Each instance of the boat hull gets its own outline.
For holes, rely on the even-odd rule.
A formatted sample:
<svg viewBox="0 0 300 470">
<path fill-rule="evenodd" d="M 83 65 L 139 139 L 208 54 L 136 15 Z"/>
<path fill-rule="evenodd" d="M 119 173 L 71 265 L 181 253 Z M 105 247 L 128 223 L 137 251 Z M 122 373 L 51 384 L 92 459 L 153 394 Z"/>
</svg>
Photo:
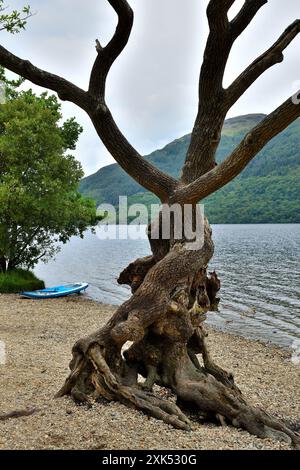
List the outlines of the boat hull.
<svg viewBox="0 0 300 470">
<path fill-rule="evenodd" d="M 21 295 L 23 297 L 33 299 L 50 299 L 63 297 L 74 294 L 78 294 L 85 291 L 88 287 L 88 283 L 75 283 L 73 284 L 53 287 L 31 292 L 22 292 Z"/>
</svg>

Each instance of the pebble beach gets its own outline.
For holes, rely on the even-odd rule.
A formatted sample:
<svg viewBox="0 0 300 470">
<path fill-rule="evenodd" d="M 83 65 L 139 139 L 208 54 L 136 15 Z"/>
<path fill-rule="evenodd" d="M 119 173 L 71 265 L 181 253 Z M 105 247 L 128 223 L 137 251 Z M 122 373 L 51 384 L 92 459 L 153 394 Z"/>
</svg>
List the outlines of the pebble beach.
<svg viewBox="0 0 300 470">
<path fill-rule="evenodd" d="M 98 402 L 89 407 L 75 405 L 69 397 L 57 399 L 53 398 L 67 376 L 72 346 L 76 340 L 99 328 L 109 319 L 116 307 L 97 303 L 82 297 L 72 297 L 54 300 L 37 301 L 22 299 L 16 295 L 0 295 L 0 343 L 5 346 L 5 356 L 0 363 L 0 416 L 18 410 L 37 410 L 32 415 L 0 421 L 0 449 L 55 449 L 118 450 L 166 450 L 210 450 L 273 449 L 288 450 L 289 446 L 284 443 L 258 439 L 244 431 L 232 427 L 194 422 L 192 432 L 177 430 L 157 420 L 115 402 Z M 300 366 L 291 362 L 291 352 L 266 344 L 210 329 L 209 334 L 210 348 L 217 363 L 234 374 L 236 382 L 251 403 L 265 408 L 267 412 L 300 424 Z"/>
</svg>

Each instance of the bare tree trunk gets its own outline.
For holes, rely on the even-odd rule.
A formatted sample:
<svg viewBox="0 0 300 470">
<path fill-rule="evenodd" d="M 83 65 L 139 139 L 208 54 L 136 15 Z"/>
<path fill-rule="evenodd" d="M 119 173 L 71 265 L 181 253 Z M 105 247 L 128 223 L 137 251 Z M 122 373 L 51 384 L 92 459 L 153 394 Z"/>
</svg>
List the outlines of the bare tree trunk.
<svg viewBox="0 0 300 470">
<path fill-rule="evenodd" d="M 7 263 L 5 257 L 0 257 L 0 270 L 2 273 L 6 273 L 7 269 Z"/>
<path fill-rule="evenodd" d="M 70 364 L 71 373 L 57 396 L 71 394 L 76 401 L 85 402 L 92 398 L 104 397 L 108 400 L 118 400 L 128 406 L 137 408 L 180 429 L 191 429 L 191 423 L 179 406 L 193 405 L 198 408 L 203 418 L 224 424 L 228 422 L 262 438 L 270 437 L 292 443 L 296 448 L 300 446 L 300 438 L 283 423 L 247 403 L 235 383 L 232 375 L 215 364 L 208 350 L 206 340 L 207 334 L 203 324 L 208 310 L 215 309 L 220 283 L 215 273 L 207 274 L 207 266 L 214 252 L 210 226 L 206 219 L 204 241 L 197 250 L 190 250 L 186 241 L 167 240 L 151 241 L 153 255 L 132 263 L 120 275 L 119 282 L 131 285 L 133 292 L 132 298 L 120 306 L 111 319 L 103 328 L 91 335 L 78 341 L 73 348 L 73 358 Z M 152 392 L 155 384 L 165 387 L 177 395 L 177 405 L 167 400 L 163 400 Z M 122 346 L 131 341 L 131 346 L 122 355 Z M 138 373 L 145 378 L 143 384 L 138 383 Z M 203 365 L 198 361 L 201 356 Z"/>
</svg>

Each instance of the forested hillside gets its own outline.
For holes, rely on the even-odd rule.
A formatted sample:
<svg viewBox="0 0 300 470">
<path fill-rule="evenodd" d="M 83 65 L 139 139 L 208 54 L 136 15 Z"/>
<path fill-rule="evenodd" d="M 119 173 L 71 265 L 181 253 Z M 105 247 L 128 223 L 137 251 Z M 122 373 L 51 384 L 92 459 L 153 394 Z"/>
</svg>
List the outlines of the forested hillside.
<svg viewBox="0 0 300 470">
<path fill-rule="evenodd" d="M 205 212 L 212 223 L 285 223 L 289 222 L 300 223 L 300 121 L 298 120 L 269 143 L 248 166 L 238 178 L 205 200 Z M 82 180 L 80 190 L 84 195 L 94 198 L 98 204 L 102 202 L 117 204 L 119 195 L 128 195 L 130 202 L 144 203 L 148 205 L 157 201 L 152 194 L 148 193 L 125 173 L 116 163 L 109 166 L 102 168 L 96 173 Z M 244 134 L 264 118 L 264 114 L 254 114 L 228 119 L 225 123 L 220 144 L 217 155 L 217 162 L 222 161 L 243 138 Z M 152 163 L 164 171 L 175 176 L 179 175 L 190 138 L 189 134 L 172 142 L 165 147 L 146 156 Z"/>
</svg>

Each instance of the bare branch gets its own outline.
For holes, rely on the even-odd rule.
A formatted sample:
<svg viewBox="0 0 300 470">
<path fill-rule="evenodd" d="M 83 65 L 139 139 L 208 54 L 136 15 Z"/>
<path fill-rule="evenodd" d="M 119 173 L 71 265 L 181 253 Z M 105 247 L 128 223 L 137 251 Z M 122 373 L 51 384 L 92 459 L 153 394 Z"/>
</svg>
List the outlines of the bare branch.
<svg viewBox="0 0 300 470">
<path fill-rule="evenodd" d="M 140 184 L 157 195 L 163 202 L 173 199 L 195 201 L 206 196 L 221 187 L 236 176 L 270 139 L 298 117 L 300 106 L 292 105 L 289 100 L 252 131 L 226 161 L 213 171 L 215 154 L 220 139 L 222 126 L 228 109 L 260 75 L 272 65 L 283 60 L 282 52 L 300 31 L 299 19 L 289 27 L 272 47 L 245 70 L 227 90 L 223 89 L 223 77 L 229 54 L 235 39 L 249 23 L 266 0 L 247 0 L 240 12 L 230 24 L 227 12 L 235 0 L 211 0 L 207 10 L 210 32 L 207 42 L 199 82 L 199 108 L 181 180 L 186 186 L 180 185 L 177 180 L 155 168 L 134 149 L 124 136 L 116 124 L 105 102 L 105 86 L 107 75 L 112 65 L 127 44 L 133 24 L 133 13 L 126 0 L 108 0 L 118 16 L 118 23 L 115 34 L 109 43 L 103 48 L 97 39 L 96 44 L 97 57 L 94 64 L 90 79 L 89 91 L 85 92 L 70 82 L 58 76 L 37 68 L 28 61 L 19 58 L 0 46 L 0 64 L 36 84 L 56 91 L 61 99 L 72 101 L 86 111 L 90 116 L 97 132 L 105 146 L 122 168 Z M 265 124 L 271 129 L 265 129 Z"/>
<path fill-rule="evenodd" d="M 70 82 L 58 76 L 45 71 L 36 67 L 27 60 L 24 60 L 16 56 L 0 45 L 0 64 L 11 71 L 19 75 L 35 84 L 52 90 L 56 92 L 61 100 L 65 100 L 70 101 L 78 105 L 84 109 L 86 109 L 87 96 L 86 92 L 81 89 Z"/>
<path fill-rule="evenodd" d="M 220 27 L 228 27 L 229 25 L 227 14 L 231 6 L 234 4 L 235 0 L 210 0 L 207 9 L 207 17 L 209 22 L 210 30 L 216 29 L 220 30 Z"/>
<path fill-rule="evenodd" d="M 233 42 L 231 37 L 228 18 L 227 14 L 229 9 L 233 4 L 235 0 L 211 0 L 207 8 L 207 14 L 210 30 L 205 49 L 203 63 L 201 69 L 199 85 L 200 105 L 209 97 L 208 95 L 212 96 L 216 92 L 220 92 L 222 88 L 222 84 L 224 72 L 227 61 Z"/>
<path fill-rule="evenodd" d="M 174 195 L 171 202 L 196 203 L 224 186 L 242 172 L 247 165 L 270 140 L 286 128 L 300 116 L 300 104 L 294 104 L 292 99 L 290 98 L 268 116 L 252 130 L 246 136 L 229 157 L 214 169 L 207 173 L 188 185 L 177 190 Z"/>
<path fill-rule="evenodd" d="M 192 134 L 190 145 L 187 152 L 185 163 L 182 172 L 182 182 L 190 183 L 214 168 L 216 151 L 220 141 L 222 129 L 227 112 L 257 78 L 271 66 L 283 60 L 283 51 L 300 31 L 299 19 L 289 27 L 272 47 L 250 65 L 232 84 L 226 91 L 223 87 L 224 74 L 230 52 L 235 40 L 249 24 L 262 6 L 267 3 L 267 0 L 246 0 L 241 10 L 230 23 L 228 19 L 228 11 L 235 1 L 230 0 L 226 1 L 211 0 L 208 6 L 207 12 L 210 28 L 210 33 L 206 45 L 199 83 L 199 107 Z"/>
<path fill-rule="evenodd" d="M 133 18 L 133 13 L 126 0 L 108 0 L 117 13 L 119 20 L 115 33 L 111 41 L 103 48 L 98 40 L 96 41 L 97 57 L 91 75 L 89 92 L 84 91 L 65 79 L 40 69 L 36 67 L 28 61 L 19 58 L 0 46 L 0 64 L 34 83 L 57 92 L 60 99 L 70 101 L 76 104 L 87 112 L 91 118 L 98 134 L 104 144 L 113 157 L 122 168 L 140 184 L 157 195 L 162 201 L 166 201 L 178 186 L 178 181 L 157 169 L 146 160 L 131 146 L 117 126 L 105 102 L 105 84 L 106 78 L 112 64 L 126 46 L 132 26 Z"/>
<path fill-rule="evenodd" d="M 118 24 L 114 35 L 110 42 L 103 48 L 97 38 L 96 43 L 97 56 L 91 74 L 89 88 L 89 94 L 96 102 L 95 108 L 89 113 L 99 136 L 108 150 L 123 169 L 139 183 L 144 187 L 154 193 L 163 201 L 167 200 L 178 186 L 178 181 L 154 167 L 136 151 L 121 132 L 115 122 L 105 101 L 105 93 L 106 81 L 109 70 L 128 42 L 132 28 L 133 22 L 133 12 L 126 0 L 108 0 L 110 4 L 114 9 L 118 16 Z"/>
<path fill-rule="evenodd" d="M 3 414 L 0 415 L 0 421 L 3 421 L 8 420 L 13 418 L 17 418 L 26 416 L 30 416 L 35 413 L 39 411 L 39 409 L 33 408 L 34 409 L 19 410 L 15 410 L 11 412 Z"/>
<path fill-rule="evenodd" d="M 290 25 L 273 45 L 263 54 L 247 67 L 245 71 L 229 86 L 227 90 L 228 102 L 231 107 L 244 93 L 265 71 L 274 65 L 283 61 L 283 52 L 287 47 L 300 32 L 300 20 L 297 20 Z"/>
<path fill-rule="evenodd" d="M 215 154 L 221 135 L 221 131 L 227 111 L 225 108 L 225 96 L 223 86 L 223 79 L 226 65 L 233 43 L 232 36 L 228 19 L 228 10 L 233 4 L 235 0 L 210 0 L 207 10 L 207 14 L 210 30 L 205 49 L 204 56 L 199 79 L 199 96 L 198 111 L 192 133 L 191 139 L 182 173 L 182 182 L 188 183 L 210 170 L 214 162 Z"/>
<path fill-rule="evenodd" d="M 97 56 L 91 74 L 89 88 L 89 93 L 95 96 L 104 98 L 105 94 L 105 89 L 106 79 L 111 66 L 124 49 L 129 39 L 133 24 L 133 12 L 126 0 L 107 0 L 114 9 L 118 16 L 118 24 L 114 36 L 104 49 L 97 38 L 96 45 Z"/>
<path fill-rule="evenodd" d="M 256 14 L 260 9 L 263 6 L 268 3 L 268 0 L 246 0 L 244 5 L 240 11 L 237 15 L 231 22 L 231 30 L 233 35 L 235 39 L 244 31 L 251 22 Z"/>
<path fill-rule="evenodd" d="M 91 111 L 90 116 L 96 130 L 103 143 L 114 158 L 123 169 L 142 186 L 155 194 L 163 201 L 167 201 L 179 185 L 178 180 L 164 173 L 155 167 L 138 153 L 127 140 L 118 127 L 113 118 L 108 108 L 104 105 L 97 108 L 96 111 Z"/>
<path fill-rule="evenodd" d="M 153 192 L 163 201 L 167 200 L 177 187 L 178 181 L 154 167 L 136 151 L 121 132 L 114 120 L 105 102 L 105 89 L 107 76 L 111 66 L 126 46 L 132 29 L 133 21 L 133 12 L 126 0 L 108 0 L 118 15 L 118 24 L 114 35 L 110 42 L 103 48 L 97 38 L 96 45 L 97 56 L 91 74 L 89 88 L 89 94 L 96 102 L 95 108 L 89 113 L 99 136 L 108 150 L 123 169 L 139 183 L 147 189 Z"/>
</svg>

